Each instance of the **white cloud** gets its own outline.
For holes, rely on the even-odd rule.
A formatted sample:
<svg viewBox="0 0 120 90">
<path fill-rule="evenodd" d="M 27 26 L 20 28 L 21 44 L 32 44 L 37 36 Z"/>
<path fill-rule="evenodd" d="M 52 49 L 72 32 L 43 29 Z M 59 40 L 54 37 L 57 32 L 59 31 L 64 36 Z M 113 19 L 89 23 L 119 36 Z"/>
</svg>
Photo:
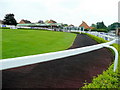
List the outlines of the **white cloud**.
<svg viewBox="0 0 120 90">
<path fill-rule="evenodd" d="M 4 14 L 10 13 L 14 13 L 16 18 L 18 21 L 22 19 L 26 19 L 30 20 L 34 22 L 38 21 L 40 19 L 44 20 L 49 19 L 53 19 L 57 21 L 57 22 L 61 22 L 71 24 L 79 25 L 82 21 L 83 20 L 87 22 L 90 26 L 93 23 L 100 22 L 98 21 L 103 21 L 108 25 L 116 21 L 117 21 L 118 17 L 118 1 L 120 0 L 0 0 L 0 12 L 1 10 L 0 19 L 2 19 L 6 15 Z"/>
</svg>

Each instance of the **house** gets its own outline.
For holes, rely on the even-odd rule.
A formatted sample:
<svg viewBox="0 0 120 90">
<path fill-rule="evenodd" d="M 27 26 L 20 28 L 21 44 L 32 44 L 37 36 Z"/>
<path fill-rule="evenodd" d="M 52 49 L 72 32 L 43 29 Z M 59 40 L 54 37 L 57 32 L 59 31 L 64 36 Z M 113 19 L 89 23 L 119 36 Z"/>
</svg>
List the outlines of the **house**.
<svg viewBox="0 0 120 90">
<path fill-rule="evenodd" d="M 48 23 L 57 23 L 57 22 L 53 20 L 49 20 L 51 21 L 48 21 Z"/>
<path fill-rule="evenodd" d="M 19 23 L 20 24 L 32 23 L 30 21 L 22 19 Z"/>
<path fill-rule="evenodd" d="M 95 29 L 95 27 L 90 27 L 90 29 Z"/>
<path fill-rule="evenodd" d="M 83 21 L 82 20 L 82 24 L 78 27 L 84 27 L 84 29 L 91 29 L 91 27 L 87 25 L 87 23 Z"/>
</svg>

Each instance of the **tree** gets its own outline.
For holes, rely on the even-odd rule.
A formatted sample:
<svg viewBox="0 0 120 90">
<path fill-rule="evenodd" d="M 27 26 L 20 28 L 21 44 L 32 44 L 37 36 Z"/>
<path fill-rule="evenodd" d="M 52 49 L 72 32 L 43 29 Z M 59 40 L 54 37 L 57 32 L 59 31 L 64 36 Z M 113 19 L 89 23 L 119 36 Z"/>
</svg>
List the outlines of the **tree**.
<svg viewBox="0 0 120 90">
<path fill-rule="evenodd" d="M 98 27 L 94 24 L 93 24 L 90 26 L 95 28 Z"/>
<path fill-rule="evenodd" d="M 48 23 L 49 21 L 50 20 L 46 20 L 45 23 Z"/>
<path fill-rule="evenodd" d="M 63 24 L 64 27 L 67 27 L 69 25 L 67 24 Z"/>
<path fill-rule="evenodd" d="M 104 23 L 103 21 L 101 22 L 97 22 L 97 26 L 96 24 L 97 29 L 107 29 L 107 28 Z"/>
<path fill-rule="evenodd" d="M 14 14 L 6 14 L 6 15 L 3 21 L 3 24 L 10 25 L 17 25 L 17 22 L 14 17 Z"/>
<path fill-rule="evenodd" d="M 108 29 L 111 30 L 116 30 L 116 28 L 120 27 L 120 23 L 116 22 L 108 26 Z"/>
<path fill-rule="evenodd" d="M 44 24 L 43 20 L 39 20 L 38 23 L 43 24 Z"/>
</svg>

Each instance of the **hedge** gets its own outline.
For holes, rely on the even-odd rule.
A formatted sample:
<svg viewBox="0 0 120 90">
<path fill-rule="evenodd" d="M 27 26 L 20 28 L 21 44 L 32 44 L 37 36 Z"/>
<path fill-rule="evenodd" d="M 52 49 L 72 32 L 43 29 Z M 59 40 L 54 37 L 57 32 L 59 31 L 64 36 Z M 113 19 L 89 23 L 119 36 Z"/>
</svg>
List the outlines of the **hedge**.
<svg viewBox="0 0 120 90">
<path fill-rule="evenodd" d="M 115 88 L 113 89 L 117 88 L 120 88 L 119 81 L 120 76 L 120 72 L 118 68 L 117 69 L 116 72 L 113 72 L 113 68 L 114 64 L 113 64 L 105 71 L 103 71 L 103 73 L 95 77 L 93 77 L 93 79 L 91 83 L 85 83 L 85 85 L 81 88 Z M 89 36 L 95 40 L 99 43 L 103 43 L 107 42 L 107 41 L 103 39 L 93 35 L 87 34 Z M 119 62 L 117 62 L 120 63 L 120 48 L 117 47 L 120 47 L 120 45 L 116 44 L 112 44 L 112 46 L 113 46 L 118 50 L 119 54 L 119 60 L 118 58 Z M 118 66 L 119 68 L 120 65 L 118 63 Z"/>
</svg>

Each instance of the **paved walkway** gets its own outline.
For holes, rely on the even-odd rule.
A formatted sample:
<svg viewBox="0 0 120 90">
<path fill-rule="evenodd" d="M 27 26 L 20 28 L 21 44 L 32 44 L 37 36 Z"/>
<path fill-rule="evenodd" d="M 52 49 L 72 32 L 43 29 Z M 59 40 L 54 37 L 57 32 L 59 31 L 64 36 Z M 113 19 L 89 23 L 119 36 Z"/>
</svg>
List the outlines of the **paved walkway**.
<svg viewBox="0 0 120 90">
<path fill-rule="evenodd" d="M 91 82 L 93 76 L 96 76 L 97 74 L 101 74 L 102 72 L 108 68 L 111 63 L 113 59 L 113 56 L 110 51 L 104 48 L 103 49 L 97 50 L 87 53 L 73 56 L 65 58 L 55 60 L 47 62 L 41 63 L 36 64 L 22 67 L 8 70 L 3 71 L 3 80 L 2 85 L 3 83 L 3 88 L 79 88 L 84 85 L 85 79 L 87 82 Z M 75 48 L 97 44 L 96 42 L 87 36 L 86 35 L 78 34 L 72 47 L 70 48 Z"/>
</svg>

